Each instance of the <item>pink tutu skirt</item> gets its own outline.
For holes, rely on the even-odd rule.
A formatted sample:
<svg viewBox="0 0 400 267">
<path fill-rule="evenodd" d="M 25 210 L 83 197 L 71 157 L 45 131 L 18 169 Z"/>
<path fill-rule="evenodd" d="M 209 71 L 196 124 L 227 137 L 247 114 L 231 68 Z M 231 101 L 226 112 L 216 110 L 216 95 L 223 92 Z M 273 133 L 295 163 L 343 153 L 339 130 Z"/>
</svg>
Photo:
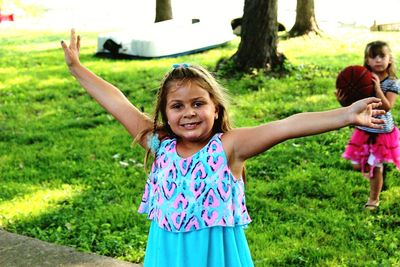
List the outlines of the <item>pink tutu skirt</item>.
<svg viewBox="0 0 400 267">
<path fill-rule="evenodd" d="M 363 172 L 367 164 L 373 167 L 380 163 L 394 163 L 400 171 L 400 155 L 399 136 L 400 132 L 398 128 L 395 126 L 391 133 L 381 133 L 377 134 L 373 133 L 369 133 L 356 128 L 342 156 L 347 159 L 360 164 Z M 371 168 L 370 176 L 371 176 L 373 168 Z"/>
</svg>

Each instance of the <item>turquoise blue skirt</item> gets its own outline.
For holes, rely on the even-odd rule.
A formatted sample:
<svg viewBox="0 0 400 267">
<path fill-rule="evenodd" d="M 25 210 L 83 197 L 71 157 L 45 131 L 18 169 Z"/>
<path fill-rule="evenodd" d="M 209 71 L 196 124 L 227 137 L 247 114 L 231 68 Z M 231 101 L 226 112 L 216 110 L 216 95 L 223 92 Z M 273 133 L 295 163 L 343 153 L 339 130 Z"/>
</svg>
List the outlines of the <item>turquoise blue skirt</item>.
<svg viewBox="0 0 400 267">
<path fill-rule="evenodd" d="M 254 266 L 250 253 L 243 227 L 242 226 L 230 227 L 225 227 L 217 226 L 195 231 L 179 233 L 169 232 L 160 228 L 156 223 L 152 222 L 150 228 L 144 263 L 144 267 L 250 267 Z"/>
</svg>

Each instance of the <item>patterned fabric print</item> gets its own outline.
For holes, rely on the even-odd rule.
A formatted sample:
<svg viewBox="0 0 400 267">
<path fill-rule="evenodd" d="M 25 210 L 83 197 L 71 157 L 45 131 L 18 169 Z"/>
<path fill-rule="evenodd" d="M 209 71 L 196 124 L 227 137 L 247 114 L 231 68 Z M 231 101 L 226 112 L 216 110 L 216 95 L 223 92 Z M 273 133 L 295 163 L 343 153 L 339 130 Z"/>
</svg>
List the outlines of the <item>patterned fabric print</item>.
<svg viewBox="0 0 400 267">
<path fill-rule="evenodd" d="M 377 118 L 383 119 L 385 123 L 384 122 L 384 127 L 383 129 L 379 129 L 371 128 L 367 127 L 357 126 L 357 128 L 371 133 L 388 133 L 392 131 L 394 127 L 394 121 L 392 115 L 390 111 L 389 111 L 385 113 L 385 114 L 377 116 Z M 399 85 L 396 80 L 392 80 L 392 79 L 387 78 L 380 82 L 382 91 L 386 94 L 388 92 L 390 92 L 398 94 L 400 89 Z"/>
<path fill-rule="evenodd" d="M 208 144 L 191 157 L 181 159 L 176 152 L 176 139 L 169 139 L 162 141 L 145 187 L 145 191 L 139 209 L 139 213 L 147 213 L 149 219 L 156 221 L 161 228 L 173 232 L 186 232 L 214 226 L 224 226 L 247 225 L 251 221 L 245 204 L 244 185 L 242 180 L 236 180 L 228 167 L 227 160 L 220 138 L 222 134 L 216 134 L 211 139 Z"/>
</svg>

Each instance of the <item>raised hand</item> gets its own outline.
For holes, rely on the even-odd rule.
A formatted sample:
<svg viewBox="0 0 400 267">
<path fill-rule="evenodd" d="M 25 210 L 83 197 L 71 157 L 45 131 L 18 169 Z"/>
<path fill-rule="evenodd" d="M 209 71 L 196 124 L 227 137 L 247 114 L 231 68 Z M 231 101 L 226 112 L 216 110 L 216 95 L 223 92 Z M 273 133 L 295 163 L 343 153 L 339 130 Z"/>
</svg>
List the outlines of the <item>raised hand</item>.
<svg viewBox="0 0 400 267">
<path fill-rule="evenodd" d="M 375 73 L 372 72 L 371 75 L 372 73 L 372 80 L 374 84 L 374 88 L 376 92 L 377 91 L 381 90 L 380 84 L 380 80 L 379 76 Z"/>
<path fill-rule="evenodd" d="M 381 99 L 374 97 L 369 97 L 371 98 L 366 98 L 358 101 L 354 103 L 350 106 L 350 115 L 352 118 L 352 124 L 365 126 L 373 128 L 383 128 L 384 121 L 381 119 L 377 119 L 375 116 L 385 114 L 385 111 L 381 109 L 376 109 L 382 105 Z"/>
<path fill-rule="evenodd" d="M 336 99 L 340 102 L 338 103 L 343 103 L 345 99 L 346 95 L 344 91 L 345 90 L 336 90 L 335 93 Z"/>
<path fill-rule="evenodd" d="M 71 29 L 70 40 L 70 44 L 68 45 L 63 41 L 61 41 L 61 45 L 64 51 L 64 55 L 66 63 L 68 66 L 70 68 L 79 64 L 80 64 L 79 56 L 80 44 L 80 35 L 76 36 L 75 31 L 74 29 Z"/>
</svg>

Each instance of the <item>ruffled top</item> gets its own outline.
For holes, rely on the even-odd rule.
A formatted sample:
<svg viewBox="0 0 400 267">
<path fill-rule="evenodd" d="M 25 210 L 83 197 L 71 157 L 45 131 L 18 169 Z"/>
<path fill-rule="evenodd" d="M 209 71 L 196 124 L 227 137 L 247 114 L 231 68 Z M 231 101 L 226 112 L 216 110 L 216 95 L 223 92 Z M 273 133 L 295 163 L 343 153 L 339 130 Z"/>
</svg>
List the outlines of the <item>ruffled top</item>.
<svg viewBox="0 0 400 267">
<path fill-rule="evenodd" d="M 384 123 L 383 125 L 383 129 L 379 129 L 366 127 L 362 126 L 356 126 L 356 128 L 372 133 L 390 133 L 393 129 L 395 125 L 395 124 L 391 111 L 387 111 L 385 114 L 376 116 L 376 118 L 383 119 Z M 386 78 L 380 82 L 380 85 L 383 92 L 386 95 L 387 92 L 391 92 L 396 94 L 400 94 L 399 93 L 400 88 L 398 80 L 394 80 L 389 78 Z"/>
<path fill-rule="evenodd" d="M 187 232 L 214 226 L 229 226 L 246 225 L 251 222 L 245 203 L 244 184 L 242 179 L 236 179 L 229 168 L 227 158 L 222 146 L 221 138 L 222 134 L 218 133 L 211 138 L 207 145 L 188 158 L 181 158 L 176 151 L 176 138 L 167 138 L 162 141 L 156 152 L 149 177 L 145 185 L 145 189 L 139 209 L 139 213 L 147 213 L 150 220 L 154 220 L 161 228 L 171 232 Z"/>
</svg>

